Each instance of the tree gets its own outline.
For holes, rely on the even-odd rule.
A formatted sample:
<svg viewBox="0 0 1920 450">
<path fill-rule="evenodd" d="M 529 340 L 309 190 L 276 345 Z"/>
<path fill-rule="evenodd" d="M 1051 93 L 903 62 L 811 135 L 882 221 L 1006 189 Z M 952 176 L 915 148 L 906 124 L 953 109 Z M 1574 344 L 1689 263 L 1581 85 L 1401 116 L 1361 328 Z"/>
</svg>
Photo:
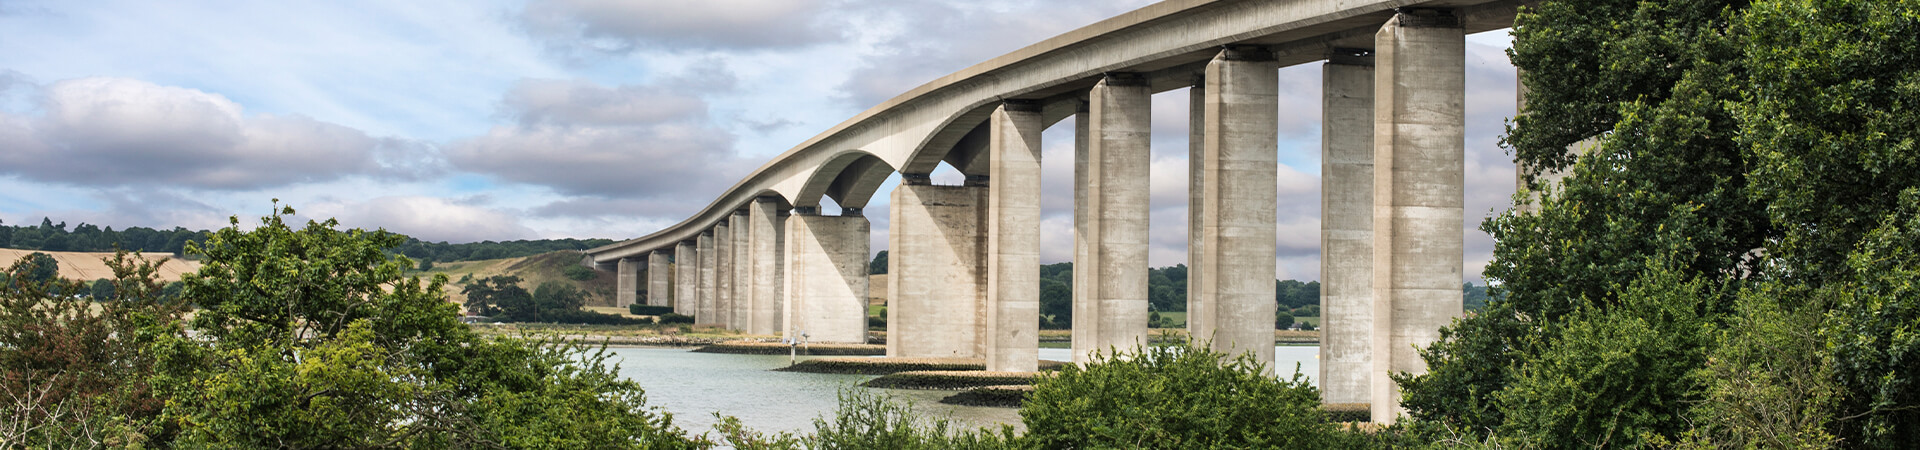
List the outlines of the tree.
<svg viewBox="0 0 1920 450">
<path fill-rule="evenodd" d="M 670 417 L 645 408 L 643 392 L 606 363 L 606 351 L 564 342 L 480 337 L 459 321 L 456 308 L 444 300 L 444 274 L 426 280 L 402 275 L 414 262 L 384 252 L 403 238 L 383 231 L 335 230 L 335 221 L 311 222 L 297 231 L 283 221 L 295 211 L 278 207 L 253 230 L 241 230 L 238 220 L 187 250 L 204 258 L 201 271 L 185 276 L 185 298 L 203 307 L 191 323 L 197 337 L 179 333 L 162 336 L 153 348 L 159 359 L 153 379 L 167 406 L 162 416 L 168 446 L 313 447 L 432 447 L 691 448 L 702 444 L 672 426 Z"/>
<path fill-rule="evenodd" d="M 548 281 L 539 285 L 533 293 L 533 299 L 536 306 L 540 311 L 555 310 L 577 310 L 585 304 L 586 293 L 569 284 L 557 281 Z"/>
<path fill-rule="evenodd" d="M 463 289 L 463 294 L 467 296 L 467 308 L 469 312 L 479 315 L 493 317 L 508 321 L 521 321 L 530 322 L 538 319 L 538 309 L 531 294 L 519 286 L 520 278 L 516 276 L 498 275 L 477 280 Z"/>
<path fill-rule="evenodd" d="M 46 284 L 59 279 L 59 273 L 58 262 L 50 255 L 38 252 L 27 254 L 22 260 L 25 265 L 24 271 L 15 272 L 15 279 L 27 282 Z"/>
<path fill-rule="evenodd" d="M 89 284 L 89 296 L 96 301 L 105 301 L 114 300 L 115 284 L 112 280 L 101 278 Z"/>
<path fill-rule="evenodd" d="M 1276 312 L 1275 326 L 1279 329 L 1283 330 L 1290 329 L 1296 322 L 1295 318 L 1289 312 L 1282 310 Z"/>
<path fill-rule="evenodd" d="M 869 274 L 875 275 L 888 274 L 888 250 L 881 250 L 873 258 L 869 265 Z"/>
</svg>

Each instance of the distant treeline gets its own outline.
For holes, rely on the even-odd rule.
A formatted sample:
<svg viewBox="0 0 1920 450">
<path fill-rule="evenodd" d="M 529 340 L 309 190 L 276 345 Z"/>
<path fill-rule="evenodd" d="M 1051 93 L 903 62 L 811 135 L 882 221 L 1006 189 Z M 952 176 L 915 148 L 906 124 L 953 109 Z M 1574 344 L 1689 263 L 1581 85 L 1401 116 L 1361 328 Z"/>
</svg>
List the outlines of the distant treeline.
<svg viewBox="0 0 1920 450">
<path fill-rule="evenodd" d="M 27 250 L 78 252 L 110 252 L 117 248 L 138 252 L 180 254 L 188 242 L 204 242 L 210 231 L 193 231 L 180 227 L 164 230 L 141 227 L 131 227 L 121 230 L 84 223 L 69 228 L 65 221 L 56 223 L 49 218 L 44 218 L 39 226 L 19 226 L 0 223 L 0 247 Z M 388 251 L 415 259 L 443 262 L 507 258 L 529 256 L 560 250 L 581 250 L 610 244 L 616 241 L 608 239 L 573 239 L 494 241 L 455 244 L 428 242 L 410 238 L 404 244 Z"/>
<path fill-rule="evenodd" d="M 417 261 L 446 262 L 508 258 L 529 256 L 563 250 L 583 250 L 611 244 L 616 241 L 608 239 L 574 239 L 520 240 L 500 242 L 490 241 L 456 244 L 427 242 L 409 238 L 404 244 L 391 250 L 404 255 Z"/>
<path fill-rule="evenodd" d="M 178 226 L 170 230 L 161 230 L 143 227 L 131 227 L 121 230 L 82 223 L 69 229 L 66 222 L 53 223 L 49 218 L 44 218 L 39 226 L 21 226 L 0 224 L 0 247 L 28 250 L 80 252 L 110 252 L 116 248 L 147 253 L 180 253 L 187 242 L 204 242 L 209 231 L 192 231 Z"/>
</svg>

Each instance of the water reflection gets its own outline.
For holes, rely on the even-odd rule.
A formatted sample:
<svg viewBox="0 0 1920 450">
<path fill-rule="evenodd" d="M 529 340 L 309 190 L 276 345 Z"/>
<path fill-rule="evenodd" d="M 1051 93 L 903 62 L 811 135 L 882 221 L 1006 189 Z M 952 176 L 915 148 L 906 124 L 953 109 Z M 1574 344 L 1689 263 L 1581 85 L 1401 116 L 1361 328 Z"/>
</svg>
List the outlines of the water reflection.
<svg viewBox="0 0 1920 450">
<path fill-rule="evenodd" d="M 707 432 L 715 422 L 713 412 L 738 417 L 745 425 L 762 432 L 790 431 L 801 432 L 811 431 L 813 418 L 831 414 L 837 406 L 837 392 L 874 377 L 863 375 L 806 374 L 770 371 L 788 364 L 787 356 L 694 353 L 685 349 L 667 348 L 625 347 L 609 349 L 620 364 L 621 376 L 638 381 L 646 390 L 648 404 L 673 413 L 676 425 L 695 433 Z M 898 398 L 914 401 L 918 410 L 948 416 L 970 427 L 1019 423 L 1019 416 L 1015 408 L 964 407 L 936 403 L 951 391 L 884 390 Z M 1277 369 L 1290 376 L 1297 362 L 1300 370 L 1310 380 L 1318 375 L 1318 346 L 1277 346 L 1276 351 Z M 1065 361 L 1072 357 L 1069 349 L 1044 349 L 1040 349 L 1041 359 Z"/>
</svg>

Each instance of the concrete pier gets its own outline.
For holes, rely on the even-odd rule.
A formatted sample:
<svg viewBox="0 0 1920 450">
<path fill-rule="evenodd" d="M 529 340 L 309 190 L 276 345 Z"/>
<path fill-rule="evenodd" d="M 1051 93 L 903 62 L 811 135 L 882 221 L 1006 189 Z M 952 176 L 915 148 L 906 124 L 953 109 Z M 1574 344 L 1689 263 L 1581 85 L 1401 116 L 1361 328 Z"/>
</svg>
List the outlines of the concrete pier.
<svg viewBox="0 0 1920 450">
<path fill-rule="evenodd" d="M 986 315 L 986 254 L 985 215 L 988 187 L 929 186 L 927 174 L 906 174 L 892 195 L 890 208 L 889 256 L 888 356 L 982 358 L 986 355 L 983 323 Z"/>
<path fill-rule="evenodd" d="M 987 253 L 990 269 L 987 279 L 986 352 L 986 371 L 1034 372 L 1038 364 L 1039 246 L 1042 132 L 1045 128 L 1039 103 L 1005 102 L 989 118 L 990 183 L 987 207 Z"/>
<path fill-rule="evenodd" d="M 1091 115 L 1088 102 L 1084 100 L 1079 103 L 1075 118 L 1074 157 L 1074 252 L 1072 270 L 1072 295 L 1070 308 L 1072 312 L 1070 343 L 1092 342 L 1097 339 L 1098 315 L 1088 309 L 1094 302 L 1090 300 L 1092 290 L 1087 287 L 1086 280 L 1091 279 L 1088 252 L 1091 234 L 1088 228 L 1087 209 L 1078 206 L 1087 204 L 1088 184 L 1088 170 L 1091 135 Z M 1073 354 L 1073 362 L 1086 364 L 1085 354 L 1076 350 Z M 1075 344 L 1073 348 L 1080 349 L 1080 345 Z"/>
<path fill-rule="evenodd" d="M 1276 231 L 1278 106 L 1277 99 L 1277 65 L 1272 54 L 1263 48 L 1234 46 L 1220 52 L 1205 68 L 1203 146 L 1203 202 L 1205 215 L 1199 228 L 1204 253 L 1195 265 L 1200 273 L 1200 296 L 1212 334 L 1197 337 L 1211 340 L 1213 349 L 1229 354 L 1249 353 L 1262 363 L 1271 364 L 1274 358 L 1273 337 L 1276 304 L 1274 299 Z"/>
<path fill-rule="evenodd" d="M 750 248 L 751 244 L 750 213 L 744 210 L 733 213 L 730 219 L 730 228 L 732 235 L 729 292 L 731 303 L 724 313 L 728 318 L 728 328 L 739 331 L 749 331 L 751 324 L 752 261 Z"/>
<path fill-rule="evenodd" d="M 1464 32 L 1457 18 L 1445 10 L 1407 10 L 1397 15 L 1376 33 L 1376 50 L 1374 147 L 1373 322 L 1372 400 L 1373 423 L 1392 424 L 1402 412 L 1396 385 L 1389 379 L 1389 373 L 1424 373 L 1427 369 L 1415 350 L 1439 339 L 1438 330 L 1462 313 L 1462 221 L 1464 198 Z"/>
<path fill-rule="evenodd" d="M 867 307 L 870 294 L 868 266 L 870 223 L 864 216 L 825 216 L 797 212 L 786 221 L 786 244 L 788 259 L 785 278 L 785 306 L 783 337 L 798 338 L 805 332 L 807 342 L 863 344 L 867 341 Z"/>
<path fill-rule="evenodd" d="M 751 334 L 768 335 L 780 333 L 784 284 L 785 217 L 780 198 L 761 197 L 754 200 L 749 211 L 749 244 L 746 248 L 749 256 L 748 290 L 746 331 Z"/>
<path fill-rule="evenodd" d="M 699 234 L 697 241 L 698 275 L 696 324 L 718 324 L 718 292 L 717 277 L 718 258 L 717 243 L 713 236 L 723 230 L 716 226 L 712 231 Z"/>
<path fill-rule="evenodd" d="M 1088 314 L 1088 320 L 1079 321 L 1094 327 L 1073 342 L 1075 362 L 1087 362 L 1096 353 L 1130 351 L 1145 344 L 1148 326 L 1147 263 L 1150 184 L 1151 90 L 1144 78 L 1134 74 L 1107 74 L 1089 93 L 1089 143 L 1084 166 L 1085 199 L 1076 205 L 1076 217 L 1085 221 L 1084 234 L 1085 259 L 1074 263 L 1085 268 L 1084 295 L 1076 295 L 1075 300 L 1086 304 L 1077 310 Z"/>
<path fill-rule="evenodd" d="M 676 314 L 692 316 L 697 314 L 698 302 L 699 267 L 697 253 L 694 242 L 682 241 L 675 245 L 674 264 L 674 286 L 673 307 Z"/>
<path fill-rule="evenodd" d="M 617 267 L 615 302 L 615 307 L 625 307 L 636 302 L 637 297 L 639 264 L 636 258 L 622 258 L 618 260 Z"/>
<path fill-rule="evenodd" d="M 1372 268 L 1374 71 L 1372 49 L 1337 49 L 1323 67 L 1323 151 L 1322 164 L 1321 277 L 1322 332 L 1319 382 L 1325 404 L 1370 403 L 1372 308 L 1371 296 Z"/>
<path fill-rule="evenodd" d="M 648 260 L 648 288 L 646 298 L 646 304 L 652 306 L 670 306 L 672 295 L 671 280 L 672 270 L 669 263 L 669 257 L 665 250 L 657 250 L 650 253 Z"/>
<path fill-rule="evenodd" d="M 1212 315 L 1208 308 L 1209 302 L 1203 300 L 1200 279 L 1202 272 L 1199 262 L 1204 259 L 1206 242 L 1201 231 L 1206 219 L 1205 185 L 1206 171 L 1205 133 L 1206 127 L 1206 85 L 1204 76 L 1197 77 L 1189 91 L 1189 181 L 1188 226 L 1187 293 L 1187 327 L 1190 337 L 1208 339 L 1213 335 L 1213 326 L 1209 319 Z"/>
<path fill-rule="evenodd" d="M 729 219 L 714 227 L 715 279 L 714 303 L 715 307 L 714 313 L 711 317 L 711 323 L 715 324 L 727 329 L 736 329 L 733 320 L 734 297 L 733 290 L 734 235 L 732 227 L 732 223 Z"/>
</svg>

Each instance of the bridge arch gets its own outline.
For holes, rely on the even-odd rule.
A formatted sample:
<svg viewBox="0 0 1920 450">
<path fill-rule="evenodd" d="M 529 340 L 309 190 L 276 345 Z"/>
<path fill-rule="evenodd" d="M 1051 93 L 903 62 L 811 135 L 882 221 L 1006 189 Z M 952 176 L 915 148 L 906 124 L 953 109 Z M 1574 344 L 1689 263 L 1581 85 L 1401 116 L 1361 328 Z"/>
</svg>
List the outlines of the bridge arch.
<svg viewBox="0 0 1920 450">
<path fill-rule="evenodd" d="M 792 206 L 798 208 L 819 208 L 823 196 L 830 198 L 842 208 L 864 208 L 882 184 L 895 172 L 894 168 L 878 155 L 859 149 L 850 149 L 830 157 L 813 172 L 797 191 L 791 200 Z"/>
</svg>

